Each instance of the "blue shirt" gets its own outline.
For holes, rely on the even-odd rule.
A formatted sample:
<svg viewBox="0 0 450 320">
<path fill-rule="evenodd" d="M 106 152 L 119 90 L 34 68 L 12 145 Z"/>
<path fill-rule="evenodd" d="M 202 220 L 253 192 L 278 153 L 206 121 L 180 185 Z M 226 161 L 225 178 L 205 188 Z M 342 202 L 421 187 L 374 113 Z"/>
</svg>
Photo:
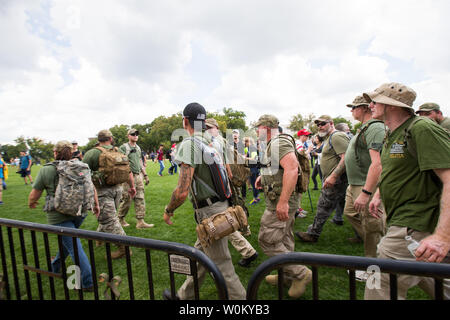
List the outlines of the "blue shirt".
<svg viewBox="0 0 450 320">
<path fill-rule="evenodd" d="M 4 176 L 3 171 L 4 173 L 3 165 L 5 165 L 3 161 L 0 159 L 0 179 L 4 179 Z"/>
<path fill-rule="evenodd" d="M 28 156 L 24 156 L 20 158 L 21 164 L 20 168 L 23 169 L 27 169 L 29 165 L 30 160 L 30 156 L 26 155 Z"/>
</svg>

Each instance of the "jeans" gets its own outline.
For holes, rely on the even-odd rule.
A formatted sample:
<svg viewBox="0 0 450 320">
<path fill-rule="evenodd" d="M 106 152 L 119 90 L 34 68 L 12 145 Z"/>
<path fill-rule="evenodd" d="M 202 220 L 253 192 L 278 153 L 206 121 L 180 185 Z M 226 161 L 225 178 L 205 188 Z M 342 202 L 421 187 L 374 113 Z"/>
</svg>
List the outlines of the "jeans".
<svg viewBox="0 0 450 320">
<path fill-rule="evenodd" d="M 316 163 L 314 167 L 313 168 L 312 175 L 311 173 L 311 178 L 314 184 L 314 189 L 318 189 L 318 185 L 316 179 L 318 174 L 320 178 L 322 181 L 322 173 L 320 167 L 320 165 Z"/>
<path fill-rule="evenodd" d="M 76 239 L 78 249 L 79 259 L 79 266 L 81 273 L 81 284 L 83 288 L 89 288 L 93 286 L 92 273 L 90 263 L 82 247 L 80 239 Z M 64 262 L 67 257 L 68 253 L 70 255 L 74 264 L 75 264 L 75 257 L 73 244 L 72 237 L 62 236 L 63 251 L 63 255 Z M 74 217 L 74 219 L 57 224 L 53 224 L 56 226 L 78 229 L 82 223 L 85 217 Z M 61 267 L 60 252 L 58 251 L 57 255 L 52 262 L 52 271 L 59 274 Z"/>
<path fill-rule="evenodd" d="M 255 184 L 256 180 L 260 173 L 259 168 L 255 167 L 251 167 L 250 169 L 251 171 L 250 180 L 253 192 L 253 197 L 254 199 L 258 199 L 259 194 L 259 190 L 255 187 Z"/>
<path fill-rule="evenodd" d="M 162 173 L 165 167 L 164 164 L 164 160 L 158 160 L 158 161 L 160 165 L 160 170 L 158 174 L 161 175 L 162 175 Z"/>
<path fill-rule="evenodd" d="M 171 163 L 171 167 L 168 170 L 169 174 L 171 174 L 171 175 L 175 173 L 175 174 L 177 173 L 177 169 L 178 167 L 176 163 L 172 161 L 169 163 Z"/>
</svg>

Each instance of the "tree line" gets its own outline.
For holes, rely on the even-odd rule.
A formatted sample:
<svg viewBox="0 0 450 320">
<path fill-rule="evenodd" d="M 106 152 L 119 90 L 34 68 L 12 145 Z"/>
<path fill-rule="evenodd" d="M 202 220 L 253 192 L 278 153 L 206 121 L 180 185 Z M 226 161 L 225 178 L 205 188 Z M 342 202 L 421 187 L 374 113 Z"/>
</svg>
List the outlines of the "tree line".
<svg viewBox="0 0 450 320">
<path fill-rule="evenodd" d="M 158 149 L 160 144 L 164 145 L 164 149 L 169 149 L 173 142 L 171 140 L 172 132 L 182 127 L 182 113 L 177 113 L 170 116 L 160 116 L 156 118 L 149 124 L 135 124 L 130 126 L 122 124 L 109 128 L 114 137 L 115 145 L 119 146 L 128 141 L 127 135 L 128 129 L 133 128 L 139 130 L 139 139 L 138 144 L 144 152 L 149 153 Z M 28 138 L 21 136 L 14 140 L 15 145 L 7 144 L 0 146 L 0 151 L 3 159 L 9 162 L 11 158 L 19 157 L 20 151 L 28 151 L 35 162 L 48 162 L 53 160 L 53 152 L 54 144 L 36 137 Z M 246 124 L 245 120 L 246 116 L 244 112 L 225 107 L 221 112 L 209 112 L 206 117 L 216 119 L 219 125 L 220 132 L 224 133 L 229 129 L 240 129 L 246 132 L 249 128 Z M 306 116 L 299 114 L 292 116 L 287 129 L 295 133 L 304 127 L 313 133 L 317 133 L 318 129 L 313 120 L 317 117 L 313 113 Z M 353 126 L 351 122 L 340 116 L 334 119 L 335 124 L 343 122 L 347 123 L 354 134 L 358 126 Z M 97 139 L 91 139 L 86 145 L 78 147 L 82 152 L 86 152 L 95 146 Z"/>
</svg>

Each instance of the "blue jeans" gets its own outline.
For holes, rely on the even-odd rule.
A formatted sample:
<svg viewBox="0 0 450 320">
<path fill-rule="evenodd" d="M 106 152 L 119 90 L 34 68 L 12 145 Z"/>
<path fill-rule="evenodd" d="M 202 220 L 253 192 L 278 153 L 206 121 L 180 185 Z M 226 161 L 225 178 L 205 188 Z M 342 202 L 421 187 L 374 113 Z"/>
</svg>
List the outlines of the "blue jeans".
<svg viewBox="0 0 450 320">
<path fill-rule="evenodd" d="M 158 174 L 161 175 L 162 175 L 162 173 L 165 167 L 164 165 L 164 161 L 162 160 L 158 160 L 158 161 L 160 165 L 160 170 Z"/>
<path fill-rule="evenodd" d="M 90 263 L 82 247 L 80 239 L 76 239 L 78 249 L 79 259 L 79 266 L 81 273 L 81 284 L 83 288 L 89 288 L 93 286 L 92 273 Z M 70 255 L 74 264 L 75 264 L 75 257 L 73 244 L 72 237 L 64 236 L 62 238 L 64 261 L 69 253 Z M 74 219 L 57 224 L 53 224 L 56 226 L 78 229 L 82 223 L 85 217 L 74 217 Z M 54 273 L 59 273 L 61 268 L 60 252 L 58 252 L 55 258 L 52 262 L 52 268 Z"/>
<path fill-rule="evenodd" d="M 259 194 L 259 190 L 255 187 L 255 184 L 256 180 L 260 173 L 259 168 L 255 167 L 251 167 L 250 170 L 251 171 L 250 180 L 253 192 L 253 197 L 254 199 L 258 199 Z"/>
</svg>

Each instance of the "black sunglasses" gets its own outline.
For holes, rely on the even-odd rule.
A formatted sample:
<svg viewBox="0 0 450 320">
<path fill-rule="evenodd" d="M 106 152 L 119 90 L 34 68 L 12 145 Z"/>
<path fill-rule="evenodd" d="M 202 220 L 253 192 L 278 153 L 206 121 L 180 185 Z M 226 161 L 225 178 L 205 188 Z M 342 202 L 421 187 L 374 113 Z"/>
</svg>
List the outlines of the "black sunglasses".
<svg viewBox="0 0 450 320">
<path fill-rule="evenodd" d="M 137 132 L 130 134 L 130 136 L 139 136 L 139 133 Z"/>
<path fill-rule="evenodd" d="M 317 122 L 317 126 L 324 126 L 329 123 L 327 122 L 319 122 L 318 124 Z"/>
</svg>

